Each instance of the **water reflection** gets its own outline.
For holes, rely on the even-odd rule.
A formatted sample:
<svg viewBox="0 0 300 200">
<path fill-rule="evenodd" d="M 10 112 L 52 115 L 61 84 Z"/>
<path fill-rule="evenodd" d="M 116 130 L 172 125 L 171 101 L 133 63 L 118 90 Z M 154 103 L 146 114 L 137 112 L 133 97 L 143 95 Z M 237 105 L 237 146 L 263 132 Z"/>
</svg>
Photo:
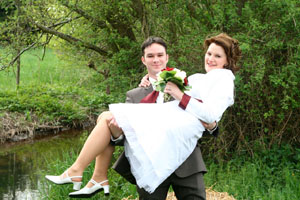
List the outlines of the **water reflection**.
<svg viewBox="0 0 300 200">
<path fill-rule="evenodd" d="M 45 137 L 25 142 L 12 145 L 2 144 L 0 150 L 0 199 L 6 200 L 20 200 L 39 199 L 39 192 L 38 190 L 40 182 L 39 172 L 46 170 L 47 163 L 60 157 L 63 151 L 76 151 L 80 149 L 82 145 L 80 137 L 84 131 L 66 131 L 68 132 L 63 132 L 53 137 Z"/>
</svg>

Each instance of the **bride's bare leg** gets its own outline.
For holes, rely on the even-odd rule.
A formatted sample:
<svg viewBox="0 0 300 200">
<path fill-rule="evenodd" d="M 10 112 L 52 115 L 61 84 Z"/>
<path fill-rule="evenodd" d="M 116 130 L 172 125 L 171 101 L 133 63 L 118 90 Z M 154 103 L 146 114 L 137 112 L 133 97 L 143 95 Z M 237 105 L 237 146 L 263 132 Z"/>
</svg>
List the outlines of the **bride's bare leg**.
<svg viewBox="0 0 300 200">
<path fill-rule="evenodd" d="M 103 154 L 98 155 L 96 158 L 95 166 L 92 178 L 90 178 L 94 180 L 97 182 L 101 182 L 108 179 L 107 176 L 108 169 L 111 162 L 111 159 L 115 148 L 114 146 L 109 144 L 106 149 L 101 153 Z M 93 185 L 92 183 L 88 182 L 87 187 L 92 187 Z M 110 183 L 106 182 L 101 185 L 107 185 Z"/>
<path fill-rule="evenodd" d="M 102 154 L 104 152 L 106 153 L 100 158 L 104 158 L 105 162 L 103 163 L 107 162 L 108 157 L 104 156 L 109 154 L 107 153 L 111 151 L 105 152 L 105 151 L 108 146 L 109 146 L 111 134 L 107 124 L 107 119 L 108 119 L 113 115 L 109 112 L 104 112 L 99 116 L 101 116 L 97 124 L 92 131 L 88 137 L 78 157 L 71 167 L 68 170 L 68 172 L 69 176 L 82 175 L 84 170 L 97 156 Z M 73 181 L 81 181 L 81 179 L 73 179 Z M 110 160 L 110 158 L 112 156 L 108 156 Z"/>
</svg>

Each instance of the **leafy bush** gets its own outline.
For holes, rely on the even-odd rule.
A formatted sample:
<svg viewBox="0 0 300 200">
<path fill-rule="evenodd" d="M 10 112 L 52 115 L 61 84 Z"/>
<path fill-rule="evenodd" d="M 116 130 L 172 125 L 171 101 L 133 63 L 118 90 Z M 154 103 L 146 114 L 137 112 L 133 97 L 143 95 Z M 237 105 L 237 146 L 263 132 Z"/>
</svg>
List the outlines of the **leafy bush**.
<svg viewBox="0 0 300 200">
<path fill-rule="evenodd" d="M 0 92 L 0 111 L 5 111 L 22 113 L 26 114 L 33 113 L 38 116 L 40 121 L 56 121 L 58 124 L 68 126 L 79 125 L 80 121 L 84 121 L 88 119 L 90 115 L 98 115 L 103 110 L 107 108 L 107 104 L 111 101 L 109 96 L 101 93 L 97 94 L 92 94 L 87 92 L 83 89 L 75 87 L 52 85 L 45 85 L 43 86 L 35 86 L 21 87 L 16 91 L 4 92 L 6 93 Z"/>
<path fill-rule="evenodd" d="M 241 153 L 246 150 L 251 154 L 255 145 L 258 143 L 264 148 L 270 148 L 274 143 L 279 145 L 284 141 L 296 146 L 300 145 L 300 134 L 299 130 L 300 118 L 300 67 L 299 45 L 300 43 L 299 35 L 300 29 L 296 22 L 300 17 L 299 7 L 295 1 L 268 0 L 262 1 L 256 0 L 254 1 L 231 1 L 224 4 L 220 2 L 207 9 L 209 13 L 214 14 L 210 16 L 206 27 L 213 27 L 209 32 L 219 32 L 224 31 L 233 37 L 239 40 L 241 47 L 243 56 L 240 63 L 241 69 L 236 75 L 235 88 L 235 104 L 225 112 L 220 125 L 222 131 L 218 140 L 212 141 L 207 142 L 213 152 L 220 154 L 220 158 L 229 152 L 237 152 Z M 200 7 L 196 7 L 200 14 Z M 205 8 L 202 14 L 198 15 L 205 15 Z M 210 145 L 213 141 L 214 145 Z"/>
</svg>

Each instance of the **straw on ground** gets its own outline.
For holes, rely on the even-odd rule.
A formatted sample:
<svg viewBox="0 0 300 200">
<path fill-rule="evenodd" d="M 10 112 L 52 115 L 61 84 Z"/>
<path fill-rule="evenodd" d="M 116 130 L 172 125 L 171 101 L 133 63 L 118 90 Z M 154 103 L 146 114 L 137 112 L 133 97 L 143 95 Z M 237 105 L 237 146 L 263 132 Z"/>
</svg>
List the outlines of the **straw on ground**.
<svg viewBox="0 0 300 200">
<path fill-rule="evenodd" d="M 206 199 L 209 200 L 237 200 L 232 196 L 230 195 L 226 192 L 217 192 L 211 189 L 212 188 L 207 188 L 209 189 L 206 189 Z M 167 197 L 166 200 L 177 200 L 177 198 L 175 196 L 174 192 L 170 192 Z M 122 200 L 132 200 L 134 199 L 130 197 L 127 198 L 123 198 Z M 135 199 L 134 200 L 139 200 L 137 199 L 139 198 Z"/>
</svg>

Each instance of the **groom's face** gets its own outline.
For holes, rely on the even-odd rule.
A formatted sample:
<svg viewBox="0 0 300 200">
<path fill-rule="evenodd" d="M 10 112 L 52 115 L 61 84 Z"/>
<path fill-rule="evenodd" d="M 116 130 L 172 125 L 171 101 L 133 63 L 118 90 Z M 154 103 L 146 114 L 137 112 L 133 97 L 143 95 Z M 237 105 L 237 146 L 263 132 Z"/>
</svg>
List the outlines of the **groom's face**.
<svg viewBox="0 0 300 200">
<path fill-rule="evenodd" d="M 147 68 L 149 76 L 155 79 L 156 79 L 156 74 L 162 70 L 163 69 L 165 69 L 168 61 L 168 55 L 164 46 L 161 45 L 156 43 L 154 43 L 144 49 L 144 55 L 141 59 L 143 63 Z"/>
</svg>

